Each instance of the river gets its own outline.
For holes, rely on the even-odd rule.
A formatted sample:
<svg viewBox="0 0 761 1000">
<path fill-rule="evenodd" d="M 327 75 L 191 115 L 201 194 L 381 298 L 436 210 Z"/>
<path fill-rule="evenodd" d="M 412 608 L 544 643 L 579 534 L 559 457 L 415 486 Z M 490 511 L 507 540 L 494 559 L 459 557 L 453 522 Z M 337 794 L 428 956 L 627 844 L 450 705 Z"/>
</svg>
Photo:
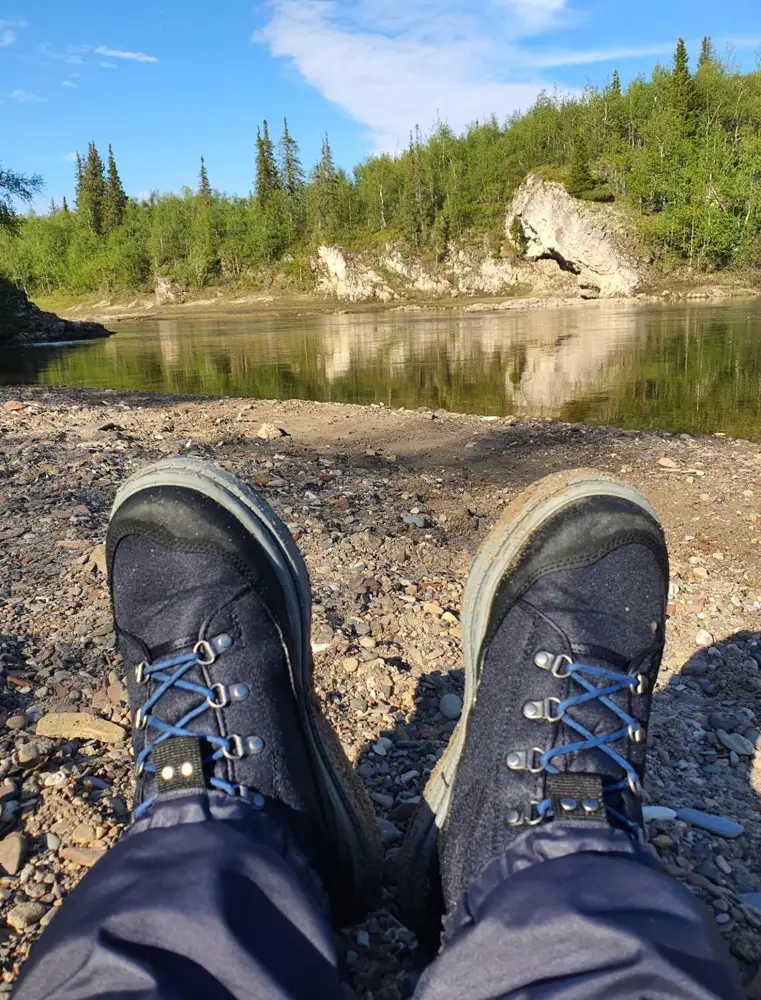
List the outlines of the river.
<svg viewBox="0 0 761 1000">
<path fill-rule="evenodd" d="M 170 393 L 344 401 L 503 415 L 510 414 L 686 432 L 719 432 L 761 440 L 761 304 L 751 300 L 713 305 L 594 303 L 587 307 L 476 313 L 420 311 L 290 317 L 217 316 L 118 323 L 116 335 L 107 340 L 73 345 L 14 348 L 0 351 L 0 384 L 27 384 L 149 390 Z"/>
</svg>

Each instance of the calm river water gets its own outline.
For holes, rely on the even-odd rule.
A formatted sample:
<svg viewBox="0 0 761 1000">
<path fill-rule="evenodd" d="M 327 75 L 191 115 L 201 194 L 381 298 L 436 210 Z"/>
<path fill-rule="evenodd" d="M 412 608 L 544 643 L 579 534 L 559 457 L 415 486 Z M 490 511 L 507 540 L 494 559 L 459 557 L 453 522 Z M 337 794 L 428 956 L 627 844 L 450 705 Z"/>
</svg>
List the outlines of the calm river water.
<svg viewBox="0 0 761 1000">
<path fill-rule="evenodd" d="M 0 383 L 154 390 L 159 392 L 385 403 L 391 406 L 442 408 L 466 412 L 558 417 L 567 420 L 692 432 L 716 432 L 761 439 L 761 303 L 748 301 L 717 305 L 636 305 L 598 303 L 578 308 L 481 313 L 393 313 L 275 318 L 216 317 L 118 323 L 116 335 L 103 341 L 75 345 L 17 348 L 0 352 Z"/>
</svg>

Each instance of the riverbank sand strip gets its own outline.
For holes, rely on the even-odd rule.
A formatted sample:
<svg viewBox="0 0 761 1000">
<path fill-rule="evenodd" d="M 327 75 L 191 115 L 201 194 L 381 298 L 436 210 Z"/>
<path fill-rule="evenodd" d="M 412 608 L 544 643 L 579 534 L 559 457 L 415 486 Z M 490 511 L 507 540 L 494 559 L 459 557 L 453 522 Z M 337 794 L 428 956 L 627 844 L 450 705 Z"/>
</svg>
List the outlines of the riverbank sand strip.
<svg viewBox="0 0 761 1000">
<path fill-rule="evenodd" d="M 754 976 L 761 956 L 761 894 L 761 844 L 761 753 L 756 754 L 761 705 L 761 448 L 749 442 L 436 413 L 329 404 L 187 399 L 98 391 L 0 390 L 0 670 L 0 919 L 9 929 L 0 940 L 0 960 L 9 984 L 33 940 L 80 876 L 120 836 L 130 804 L 131 773 L 128 743 L 102 741 L 97 723 L 79 738 L 42 736 L 34 731 L 37 718 L 77 711 L 125 728 L 130 724 L 110 616 L 101 544 L 113 495 L 125 478 L 149 461 L 179 453 L 212 458 L 261 489 L 298 540 L 310 569 L 314 593 L 313 639 L 318 696 L 373 797 L 386 850 L 384 893 L 379 909 L 364 924 L 339 935 L 348 981 L 358 997 L 395 998 L 409 995 L 420 958 L 413 935 L 399 921 L 395 907 L 397 851 L 403 831 L 424 783 L 454 726 L 462 680 L 459 603 L 471 555 L 506 503 L 532 479 L 568 467 L 593 466 L 626 479 L 643 491 L 664 520 L 673 559 L 667 648 L 651 726 L 646 803 L 651 806 L 650 840 L 671 871 L 705 899 L 747 977 Z M 675 819 L 671 809 L 694 808 L 740 824 L 744 832 L 735 838 L 704 829 L 693 813 Z M 708 823 L 715 830 L 736 834 L 737 825 Z M 56 732 L 53 718 L 40 731 Z"/>
</svg>

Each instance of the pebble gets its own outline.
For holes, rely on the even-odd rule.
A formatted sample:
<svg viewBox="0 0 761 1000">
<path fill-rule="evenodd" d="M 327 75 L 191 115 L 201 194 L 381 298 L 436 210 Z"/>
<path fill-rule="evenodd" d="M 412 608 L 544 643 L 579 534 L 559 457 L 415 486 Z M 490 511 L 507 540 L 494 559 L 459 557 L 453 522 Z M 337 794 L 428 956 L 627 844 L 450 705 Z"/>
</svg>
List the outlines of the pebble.
<svg viewBox="0 0 761 1000">
<path fill-rule="evenodd" d="M 440 698 L 439 705 L 439 711 L 444 718 L 451 720 L 457 719 L 460 715 L 462 710 L 462 700 L 458 695 L 451 693 L 447 693 Z"/>
<path fill-rule="evenodd" d="M 369 794 L 373 800 L 384 809 L 391 809 L 394 802 L 394 797 L 377 791 L 373 791 Z"/>
<path fill-rule="evenodd" d="M 673 842 L 672 838 L 665 834 L 659 834 L 652 838 L 650 842 L 657 847 L 663 849 L 673 846 Z"/>
<path fill-rule="evenodd" d="M 402 839 L 402 832 L 396 827 L 394 823 L 389 820 L 377 817 L 376 822 L 383 843 L 387 844 L 396 842 Z"/>
<path fill-rule="evenodd" d="M 664 821 L 673 821 L 677 816 L 677 811 L 669 807 L 654 805 L 645 805 L 643 808 L 643 818 L 645 822 Z"/>
<path fill-rule="evenodd" d="M 38 902 L 24 902 L 16 905 L 10 909 L 6 916 L 6 920 L 9 926 L 18 931 L 22 931 L 38 923 L 48 911 L 48 907 Z"/>
<path fill-rule="evenodd" d="M 740 895 L 741 903 L 754 907 L 757 911 L 761 912 L 761 892 L 747 892 Z"/>
<path fill-rule="evenodd" d="M 419 515 L 406 515 L 402 517 L 403 522 L 409 525 L 422 529 L 428 526 L 428 521 L 426 517 L 418 514 Z"/>
<path fill-rule="evenodd" d="M 724 747 L 742 756 L 753 756 L 755 752 L 755 748 L 754 744 L 743 736 L 737 733 L 729 733 L 723 729 L 718 729 L 716 735 Z"/>
<path fill-rule="evenodd" d="M 26 855 L 26 841 L 23 835 L 19 832 L 12 832 L 0 841 L 0 865 L 8 875 L 15 876 L 19 871 L 23 865 Z"/>
<path fill-rule="evenodd" d="M 41 753 L 39 745 L 35 741 L 17 745 L 16 752 L 18 763 L 27 765 L 36 763 L 41 758 Z"/>
<path fill-rule="evenodd" d="M 365 930 L 361 930 L 357 932 L 356 939 L 357 944 L 361 947 L 365 948 L 369 948 L 370 944 L 370 938 L 369 933 Z"/>
<path fill-rule="evenodd" d="M 728 913 L 718 913 L 715 917 L 715 922 L 720 925 L 724 925 L 730 922 L 731 918 Z"/>
<path fill-rule="evenodd" d="M 39 720 L 36 729 L 38 735 L 54 738 L 95 740 L 106 743 L 119 743 L 125 739 L 126 733 L 123 727 L 112 722 L 84 713 L 50 713 Z"/>
<path fill-rule="evenodd" d="M 46 846 L 48 850 L 56 851 L 60 847 L 61 841 L 60 837 L 55 834 L 49 832 L 44 835 Z"/>
<path fill-rule="evenodd" d="M 81 823 L 74 828 L 69 835 L 71 840 L 76 844 L 82 845 L 91 843 L 95 838 L 96 840 L 94 827 L 86 823 Z"/>
<path fill-rule="evenodd" d="M 343 658 L 342 667 L 345 672 L 350 674 L 356 672 L 359 666 L 359 660 L 354 656 Z"/>
<path fill-rule="evenodd" d="M 64 859 L 80 866 L 90 868 L 107 852 L 103 849 L 98 849 L 83 847 L 63 847 L 60 852 L 60 856 Z"/>
<path fill-rule="evenodd" d="M 94 568 L 101 576 L 107 576 L 107 569 L 105 547 L 102 543 L 93 549 L 90 553 L 87 561 L 87 565 Z"/>
<path fill-rule="evenodd" d="M 714 637 L 710 632 L 705 629 L 700 629 L 696 635 L 695 640 L 697 646 L 702 647 L 706 647 L 712 645 L 714 642 Z"/>
<path fill-rule="evenodd" d="M 740 836 L 744 830 L 742 825 L 726 817 L 707 813 L 691 808 L 685 808 L 677 810 L 677 818 L 695 827 L 705 830 L 718 836 L 733 839 Z"/>
<path fill-rule="evenodd" d="M 289 436 L 286 430 L 271 423 L 263 422 L 256 433 L 257 438 L 268 441 L 277 439 L 285 436 Z"/>
</svg>

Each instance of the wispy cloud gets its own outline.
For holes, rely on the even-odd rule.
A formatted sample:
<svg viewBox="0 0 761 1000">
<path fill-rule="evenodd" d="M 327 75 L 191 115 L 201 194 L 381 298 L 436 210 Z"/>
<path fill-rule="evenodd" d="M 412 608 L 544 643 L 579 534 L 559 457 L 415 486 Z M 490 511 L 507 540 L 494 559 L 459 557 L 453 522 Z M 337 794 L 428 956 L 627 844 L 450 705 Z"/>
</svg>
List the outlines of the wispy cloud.
<svg viewBox="0 0 761 1000">
<path fill-rule="evenodd" d="M 65 160 L 68 162 L 76 162 L 77 157 L 77 153 L 73 151 L 65 153 Z"/>
<path fill-rule="evenodd" d="M 46 103 L 47 99 L 36 94 L 19 89 L 15 89 L 9 93 L 9 97 L 22 103 Z"/>
<path fill-rule="evenodd" d="M 664 55 L 669 56 L 673 55 L 675 44 L 674 39 L 642 46 L 625 46 L 591 50 L 538 50 L 533 50 L 524 54 L 526 58 L 526 64 L 541 68 L 549 68 L 576 65 L 588 65 L 604 62 L 621 62 L 631 59 Z M 714 47 L 720 51 L 725 45 L 740 49 L 750 49 L 761 46 L 761 36 L 753 35 L 714 39 Z M 686 41 L 688 51 L 693 52 L 699 49 L 700 39 Z"/>
<path fill-rule="evenodd" d="M 112 70 L 118 69 L 118 66 L 116 64 L 107 62 L 102 60 L 99 64 L 102 68 Z"/>
<path fill-rule="evenodd" d="M 636 46 L 622 44 L 590 49 L 548 46 L 560 29 L 579 28 L 585 15 L 572 8 L 572 0 L 268 0 L 269 20 L 252 40 L 264 44 L 326 98 L 368 128 L 376 148 L 390 150 L 406 143 L 407 134 L 417 124 L 427 128 L 441 115 L 455 130 L 495 112 L 500 119 L 531 104 L 540 91 L 558 82 L 562 91 L 570 89 L 548 71 L 569 67 L 672 55 L 675 38 Z M 718 49 L 724 44 L 746 49 L 761 45 L 761 37 L 714 39 Z M 699 47 L 699 39 L 688 43 L 691 53 Z"/>
<path fill-rule="evenodd" d="M 61 86 L 67 88 L 72 88 L 76 89 L 77 85 L 73 82 L 70 80 L 65 80 L 61 82 Z"/>
<path fill-rule="evenodd" d="M 0 20 L 0 47 L 7 47 L 15 43 L 17 39 L 17 34 L 14 29 L 26 27 L 26 23 L 21 20 L 12 21 L 4 20 Z"/>
<path fill-rule="evenodd" d="M 415 0 L 358 0 L 350 5 L 344 0 L 270 0 L 271 16 L 265 28 L 254 36 L 255 41 L 264 42 L 275 56 L 284 59 L 329 100 L 369 127 L 376 148 L 392 149 L 406 142 L 407 133 L 418 123 L 427 127 L 441 114 L 455 129 L 496 112 L 501 117 L 532 103 L 546 83 L 536 72 L 506 72 L 504 66 L 529 65 L 522 55 L 521 40 L 555 28 L 568 16 L 566 0 Z"/>
<path fill-rule="evenodd" d="M 105 46 L 96 46 L 94 52 L 102 56 L 124 60 L 129 60 L 144 63 L 158 63 L 159 59 L 155 56 L 138 51 L 128 51 L 117 49 L 112 49 Z"/>
</svg>

